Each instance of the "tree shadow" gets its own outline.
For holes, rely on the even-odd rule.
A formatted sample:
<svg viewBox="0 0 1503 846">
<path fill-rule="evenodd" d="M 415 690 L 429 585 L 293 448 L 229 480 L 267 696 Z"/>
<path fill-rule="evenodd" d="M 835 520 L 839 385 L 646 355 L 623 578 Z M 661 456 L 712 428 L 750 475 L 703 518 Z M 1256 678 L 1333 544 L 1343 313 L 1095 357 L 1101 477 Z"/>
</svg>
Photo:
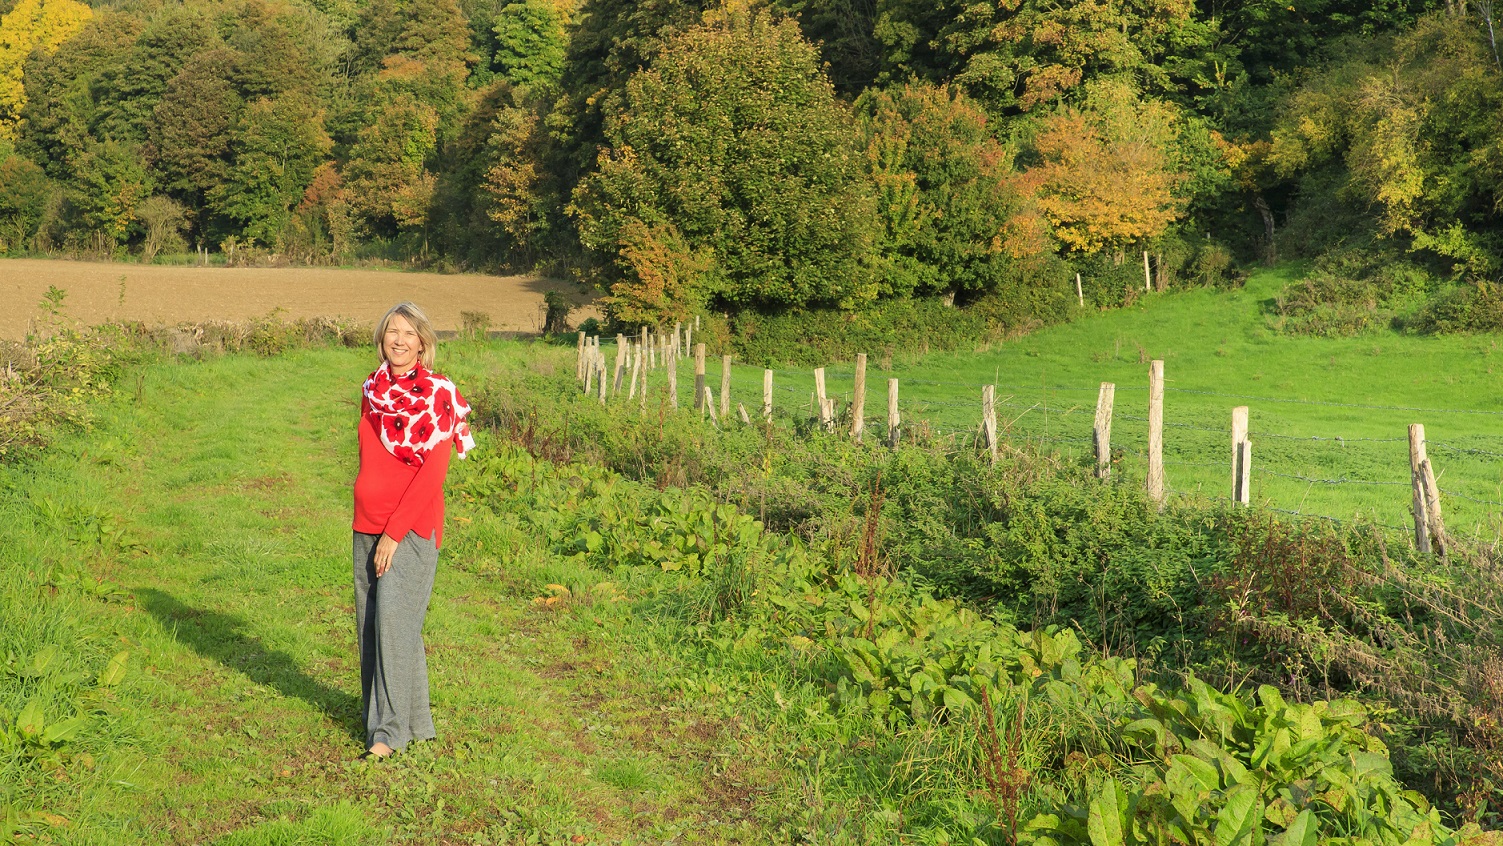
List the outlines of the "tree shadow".
<svg viewBox="0 0 1503 846">
<path fill-rule="evenodd" d="M 203 656 L 241 673 L 254 682 L 271 687 L 285 696 L 301 699 L 323 712 L 332 722 L 344 728 L 357 743 L 364 744 L 365 732 L 361 717 L 359 697 L 330 687 L 307 675 L 289 654 L 267 647 L 260 638 L 245 631 L 247 624 L 240 617 L 185 605 L 167 592 L 146 588 L 135 591 L 145 609 L 157 619 L 160 625 L 178 641 Z"/>
</svg>

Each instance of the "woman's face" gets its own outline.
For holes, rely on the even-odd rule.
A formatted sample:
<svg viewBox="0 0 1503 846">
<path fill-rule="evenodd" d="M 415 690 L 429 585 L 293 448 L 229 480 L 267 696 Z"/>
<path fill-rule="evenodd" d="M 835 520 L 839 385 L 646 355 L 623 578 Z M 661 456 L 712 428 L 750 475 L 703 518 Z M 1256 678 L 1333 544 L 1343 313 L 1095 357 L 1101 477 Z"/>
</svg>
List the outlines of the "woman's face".
<svg viewBox="0 0 1503 846">
<path fill-rule="evenodd" d="M 402 314 L 395 314 L 389 321 L 383 337 L 382 350 L 393 374 L 404 374 L 413 368 L 423 351 L 422 340 L 410 322 Z"/>
</svg>

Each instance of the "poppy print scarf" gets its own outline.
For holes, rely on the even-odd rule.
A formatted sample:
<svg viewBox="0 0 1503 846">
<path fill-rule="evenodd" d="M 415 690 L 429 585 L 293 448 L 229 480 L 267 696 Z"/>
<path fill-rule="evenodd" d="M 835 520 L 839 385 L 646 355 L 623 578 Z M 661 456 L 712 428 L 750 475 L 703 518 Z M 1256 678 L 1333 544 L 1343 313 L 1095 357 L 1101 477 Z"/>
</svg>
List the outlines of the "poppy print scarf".
<svg viewBox="0 0 1503 846">
<path fill-rule="evenodd" d="M 452 381 L 429 371 L 419 363 L 406 375 L 394 376 L 384 361 L 363 384 L 363 394 L 369 409 L 367 413 L 382 443 L 392 455 L 412 467 L 421 467 L 432 449 L 452 436 L 459 456 L 462 460 L 475 444 L 465 419 L 472 411 Z"/>
</svg>

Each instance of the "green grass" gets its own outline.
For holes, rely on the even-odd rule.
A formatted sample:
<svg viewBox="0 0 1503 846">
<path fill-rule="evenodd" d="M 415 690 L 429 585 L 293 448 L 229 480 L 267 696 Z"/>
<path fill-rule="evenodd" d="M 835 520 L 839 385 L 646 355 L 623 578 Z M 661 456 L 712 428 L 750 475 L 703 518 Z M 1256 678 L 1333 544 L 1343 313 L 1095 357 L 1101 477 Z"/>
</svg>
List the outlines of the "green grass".
<svg viewBox="0 0 1503 846">
<path fill-rule="evenodd" d="M 439 742 L 417 745 L 392 762 L 362 764 L 349 554 L 350 486 L 356 467 L 354 424 L 359 382 L 372 366 L 367 352 L 322 349 L 267 359 L 236 355 L 202 363 L 157 363 L 144 368 L 141 388 L 104 407 L 94 433 L 67 438 L 36 463 L 0 469 L 0 572 L 11 574 L 0 588 L 0 727 L 11 726 L 31 699 L 40 698 L 48 725 L 83 713 L 88 725 L 71 743 L 0 747 L 0 814 L 12 808 L 25 833 L 70 843 L 675 842 L 763 842 L 766 838 L 749 796 L 779 784 L 783 774 L 768 768 L 767 740 L 749 739 L 722 709 L 665 693 L 690 671 L 651 637 L 620 634 L 635 624 L 626 605 L 571 602 L 562 611 L 534 604 L 549 583 L 594 584 L 600 575 L 546 553 L 546 543 L 483 508 L 451 500 L 440 574 L 426 631 Z M 530 355 L 523 345 L 451 346 L 442 365 L 464 386 L 493 368 L 519 368 Z M 112 657 L 124 652 L 128 671 L 117 685 L 99 681 Z"/>
<path fill-rule="evenodd" d="M 1342 519 L 1360 516 L 1398 529 L 1409 525 L 1407 425 L 1423 423 L 1452 530 L 1494 539 L 1503 525 L 1503 393 L 1493 369 L 1503 365 L 1503 352 L 1495 336 L 1418 337 L 1386 332 L 1347 339 L 1292 337 L 1271 330 L 1265 308 L 1282 287 L 1300 276 L 1298 265 L 1255 273 L 1244 288 L 1232 291 L 1202 289 L 1147 297 L 1131 308 L 1099 313 L 974 353 L 941 354 L 912 359 L 900 356 L 884 370 L 879 350 L 871 350 L 866 407 L 867 427 L 881 434 L 885 425 L 886 378 L 898 378 L 905 427 L 927 420 L 931 432 L 965 442 L 979 425 L 981 386 L 997 384 L 999 419 L 1013 441 L 1038 444 L 1086 461 L 1099 383 L 1117 384 L 1112 444 L 1124 451 L 1123 471 L 1141 478 L 1146 453 L 1148 361 L 1165 361 L 1166 475 L 1173 496 L 1222 499 L 1230 491 L 1230 414 L 1235 405 L 1250 406 L 1254 501 L 1274 508 Z M 810 418 L 813 377 L 805 371 L 777 371 L 775 401 L 778 412 L 799 420 Z M 740 401 L 755 415 L 763 396 L 761 368 L 736 367 L 732 384 L 732 408 Z M 853 366 L 834 362 L 826 368 L 829 394 L 849 399 Z M 680 400 L 689 402 L 693 362 L 680 366 Z M 719 394 L 719 361 L 710 365 L 710 386 Z"/>
</svg>

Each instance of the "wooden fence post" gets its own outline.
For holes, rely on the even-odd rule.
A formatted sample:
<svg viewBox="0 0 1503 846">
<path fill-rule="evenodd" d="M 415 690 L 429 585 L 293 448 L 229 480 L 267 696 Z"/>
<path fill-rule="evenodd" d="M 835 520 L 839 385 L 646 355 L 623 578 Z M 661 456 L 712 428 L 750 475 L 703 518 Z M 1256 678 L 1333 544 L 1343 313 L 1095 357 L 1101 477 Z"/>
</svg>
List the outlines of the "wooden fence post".
<svg viewBox="0 0 1503 846">
<path fill-rule="evenodd" d="M 1448 540 L 1444 528 L 1441 509 L 1440 494 L 1431 463 L 1427 457 L 1420 462 L 1421 477 L 1426 493 L 1428 522 L 1433 546 L 1437 555 L 1444 558 L 1447 553 Z"/>
<path fill-rule="evenodd" d="M 1245 506 L 1250 505 L 1251 453 L 1251 440 L 1243 440 L 1240 446 L 1240 457 L 1239 466 L 1241 470 L 1240 486 L 1235 494 L 1238 502 Z"/>
<path fill-rule="evenodd" d="M 670 351 L 665 354 L 666 360 L 667 376 L 670 404 L 674 409 L 678 409 L 677 374 L 677 361 L 675 356 Z"/>
<path fill-rule="evenodd" d="M 763 382 L 763 407 L 762 412 L 765 420 L 771 421 L 773 409 L 773 389 L 774 371 L 770 369 L 764 369 Z"/>
<path fill-rule="evenodd" d="M 982 410 L 983 414 L 982 425 L 984 444 L 990 453 L 991 459 L 995 463 L 998 456 L 997 433 L 997 422 L 995 410 L 995 385 L 985 385 L 982 390 Z"/>
<path fill-rule="evenodd" d="M 856 355 L 856 367 L 854 381 L 854 389 L 852 411 L 852 438 L 858 441 L 862 439 L 864 427 L 864 405 L 866 386 L 866 378 L 867 356 L 864 352 Z"/>
<path fill-rule="evenodd" d="M 824 367 L 814 369 L 815 389 L 815 401 L 819 422 L 822 428 L 828 428 L 831 422 L 829 405 L 826 401 L 826 391 L 825 372 Z"/>
<path fill-rule="evenodd" d="M 607 379 L 607 369 L 606 360 L 603 351 L 600 346 L 600 340 L 597 336 L 596 341 L 596 360 L 599 371 L 598 393 L 598 397 L 601 404 L 605 404 L 607 400 L 609 385 Z"/>
<path fill-rule="evenodd" d="M 1077 273 L 1075 279 L 1078 299 L 1080 307 L 1084 307 L 1082 282 L 1080 273 Z"/>
<path fill-rule="evenodd" d="M 715 408 L 713 394 L 710 388 L 706 386 L 704 391 L 705 393 L 704 412 L 708 413 L 709 418 L 712 423 L 718 423 L 718 416 Z"/>
<path fill-rule="evenodd" d="M 673 339 L 671 345 L 673 353 L 677 354 L 683 349 L 680 344 L 682 333 L 682 322 L 675 322 Z"/>
<path fill-rule="evenodd" d="M 1249 407 L 1240 405 L 1232 410 L 1231 433 L 1232 463 L 1232 499 L 1235 504 L 1244 506 L 1249 504 L 1249 500 L 1244 498 L 1244 494 L 1250 495 L 1250 485 L 1245 477 L 1250 473 L 1250 468 L 1244 465 L 1244 445 L 1248 440 L 1249 417 Z"/>
<path fill-rule="evenodd" d="M 1165 497 L 1165 484 L 1163 460 L 1163 407 L 1164 385 L 1164 361 L 1155 359 L 1150 365 L 1150 382 L 1148 424 L 1148 468 L 1146 482 L 1147 495 L 1161 510 Z"/>
<path fill-rule="evenodd" d="M 1143 261 L 1145 280 L 1145 292 L 1151 292 L 1151 277 L 1149 263 L 1149 253 L 1145 250 L 1143 253 Z"/>
<path fill-rule="evenodd" d="M 1426 454 L 1424 424 L 1411 424 L 1408 428 L 1411 466 L 1412 498 L 1415 527 L 1416 547 L 1421 552 L 1434 552 L 1439 555 L 1444 555 L 1444 542 L 1438 486 Z"/>
<path fill-rule="evenodd" d="M 692 342 L 692 333 L 693 331 L 691 327 L 686 327 L 684 331 L 684 347 L 691 350 L 694 348 Z"/>
<path fill-rule="evenodd" d="M 583 378 L 584 393 L 587 397 L 593 393 L 595 367 L 593 346 L 587 342 L 581 352 L 581 365 L 584 371 Z"/>
<path fill-rule="evenodd" d="M 576 374 L 579 381 L 583 382 L 585 378 L 585 342 L 586 336 L 584 331 L 578 332 L 577 349 L 577 361 Z"/>
<path fill-rule="evenodd" d="M 1113 411 L 1115 384 L 1103 381 L 1100 385 L 1093 429 L 1093 442 L 1097 461 L 1096 476 L 1102 479 L 1108 478 L 1111 471 L 1111 460 L 1110 437 Z"/>
<path fill-rule="evenodd" d="M 612 377 L 612 396 L 619 395 L 622 384 L 622 377 L 625 370 L 627 347 L 625 334 L 617 334 L 617 347 Z"/>
<path fill-rule="evenodd" d="M 900 439 L 899 392 L 899 380 L 895 378 L 888 378 L 887 383 L 888 388 L 887 405 L 887 442 L 889 447 L 894 448 L 898 446 Z"/>
<path fill-rule="evenodd" d="M 631 363 L 629 375 L 630 384 L 628 390 L 627 400 L 629 401 L 636 396 L 638 389 L 638 382 L 642 368 L 642 362 L 644 350 L 640 347 L 636 347 L 632 352 L 629 357 Z"/>
<path fill-rule="evenodd" d="M 731 357 L 728 353 L 722 356 L 721 390 L 720 401 L 720 412 L 722 418 L 729 419 L 730 403 Z"/>
<path fill-rule="evenodd" d="M 694 358 L 694 372 L 695 382 L 693 406 L 697 410 L 702 410 L 706 402 L 706 352 L 705 345 L 701 343 L 692 347 Z"/>
</svg>

